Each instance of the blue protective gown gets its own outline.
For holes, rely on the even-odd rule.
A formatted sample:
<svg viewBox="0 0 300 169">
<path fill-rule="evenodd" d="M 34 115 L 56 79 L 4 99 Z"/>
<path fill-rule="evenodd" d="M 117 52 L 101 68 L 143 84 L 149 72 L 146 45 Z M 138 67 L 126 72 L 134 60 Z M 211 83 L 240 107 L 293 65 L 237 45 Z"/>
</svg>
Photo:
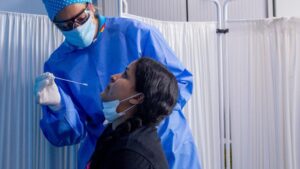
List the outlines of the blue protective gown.
<svg viewBox="0 0 300 169">
<path fill-rule="evenodd" d="M 88 87 L 57 80 L 55 80 L 62 98 L 62 108 L 55 112 L 51 111 L 47 106 L 43 106 L 43 116 L 40 122 L 41 128 L 45 136 L 53 145 L 60 146 L 70 145 L 81 143 L 78 156 L 78 169 L 84 169 L 93 152 L 97 139 L 105 127 L 102 124 L 104 120 L 101 101 L 99 95 L 103 91 L 110 80 L 111 75 L 118 73 L 123 72 L 127 65 L 133 61 L 143 56 L 149 57 L 162 63 L 176 76 L 180 90 L 180 94 L 178 102 L 171 115 L 160 124 L 158 131 L 170 168 L 175 169 L 200 169 L 200 164 L 195 145 L 189 127 L 183 114 L 182 109 L 191 96 L 193 86 L 191 73 L 182 65 L 165 41 L 160 33 L 154 28 L 140 22 L 134 20 L 123 18 L 107 18 L 101 17 L 102 24 L 105 23 L 105 29 L 89 47 L 82 49 L 77 49 L 69 45 L 65 42 L 57 49 L 54 52 L 44 65 L 44 72 L 52 72 L 55 76 L 79 82 L 88 83 Z"/>
</svg>

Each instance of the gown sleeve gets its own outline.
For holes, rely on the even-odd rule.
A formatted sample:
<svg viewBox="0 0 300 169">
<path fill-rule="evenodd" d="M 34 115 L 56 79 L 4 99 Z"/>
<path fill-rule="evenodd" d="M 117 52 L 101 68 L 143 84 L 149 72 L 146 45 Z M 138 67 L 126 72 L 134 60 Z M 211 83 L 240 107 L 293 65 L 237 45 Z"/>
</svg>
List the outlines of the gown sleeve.
<svg viewBox="0 0 300 169">
<path fill-rule="evenodd" d="M 56 111 L 52 111 L 48 106 L 42 106 L 43 115 L 40 121 L 40 125 L 41 129 L 45 136 L 49 141 L 51 143 L 56 146 L 62 146 L 76 144 L 80 142 L 84 137 L 86 133 L 85 128 L 84 122 L 80 119 L 79 112 L 68 93 L 68 88 L 62 83 L 56 81 L 61 97 L 61 105 L 60 109 Z M 51 72 L 46 62 L 44 68 L 44 72 Z"/>
</svg>

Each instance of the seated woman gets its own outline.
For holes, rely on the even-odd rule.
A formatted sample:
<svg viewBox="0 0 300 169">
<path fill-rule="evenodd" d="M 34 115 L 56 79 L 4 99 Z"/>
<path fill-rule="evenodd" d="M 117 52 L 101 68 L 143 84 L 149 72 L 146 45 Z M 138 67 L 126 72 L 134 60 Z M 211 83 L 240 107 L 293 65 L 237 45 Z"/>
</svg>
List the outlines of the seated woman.
<svg viewBox="0 0 300 169">
<path fill-rule="evenodd" d="M 163 65 L 148 58 L 142 58 L 131 63 L 122 74 L 112 75 L 110 83 L 101 95 L 103 102 L 103 111 L 108 125 L 98 140 L 95 150 L 86 169 L 165 169 L 169 168 L 156 129 L 156 125 L 172 112 L 172 110 L 176 103 L 178 95 L 178 88 L 176 78 Z"/>
</svg>

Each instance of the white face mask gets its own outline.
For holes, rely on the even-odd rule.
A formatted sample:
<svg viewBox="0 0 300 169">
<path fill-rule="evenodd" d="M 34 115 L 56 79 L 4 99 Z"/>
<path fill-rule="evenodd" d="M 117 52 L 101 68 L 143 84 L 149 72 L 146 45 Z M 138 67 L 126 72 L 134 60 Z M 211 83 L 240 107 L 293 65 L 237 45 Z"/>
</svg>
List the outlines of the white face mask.
<svg viewBox="0 0 300 169">
<path fill-rule="evenodd" d="M 101 103 L 103 104 L 103 112 L 106 120 L 110 123 L 111 123 L 122 116 L 127 112 L 136 106 L 137 105 L 134 105 L 121 112 L 118 113 L 116 110 L 119 104 L 132 98 L 137 96 L 141 94 L 142 93 L 137 93 L 139 94 L 136 94 L 120 101 L 119 100 L 115 100 Z"/>
<path fill-rule="evenodd" d="M 89 46 L 93 42 L 95 33 L 97 27 L 96 26 L 93 22 L 92 20 L 92 16 L 90 16 L 88 20 L 82 25 L 70 31 L 62 31 L 62 32 L 65 37 L 67 42 L 72 45 L 79 48 L 84 48 Z"/>
</svg>

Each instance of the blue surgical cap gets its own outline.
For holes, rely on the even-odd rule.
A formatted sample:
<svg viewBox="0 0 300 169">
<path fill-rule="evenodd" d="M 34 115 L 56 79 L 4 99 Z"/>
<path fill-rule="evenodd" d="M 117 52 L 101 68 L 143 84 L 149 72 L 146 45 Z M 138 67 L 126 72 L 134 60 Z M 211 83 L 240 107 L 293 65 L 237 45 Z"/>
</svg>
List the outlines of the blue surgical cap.
<svg viewBox="0 0 300 169">
<path fill-rule="evenodd" d="M 64 8 L 72 4 L 77 3 L 84 3 L 88 2 L 90 3 L 93 1 L 91 0 L 43 0 L 43 2 L 46 8 L 49 18 L 53 21 L 55 16 Z"/>
</svg>

